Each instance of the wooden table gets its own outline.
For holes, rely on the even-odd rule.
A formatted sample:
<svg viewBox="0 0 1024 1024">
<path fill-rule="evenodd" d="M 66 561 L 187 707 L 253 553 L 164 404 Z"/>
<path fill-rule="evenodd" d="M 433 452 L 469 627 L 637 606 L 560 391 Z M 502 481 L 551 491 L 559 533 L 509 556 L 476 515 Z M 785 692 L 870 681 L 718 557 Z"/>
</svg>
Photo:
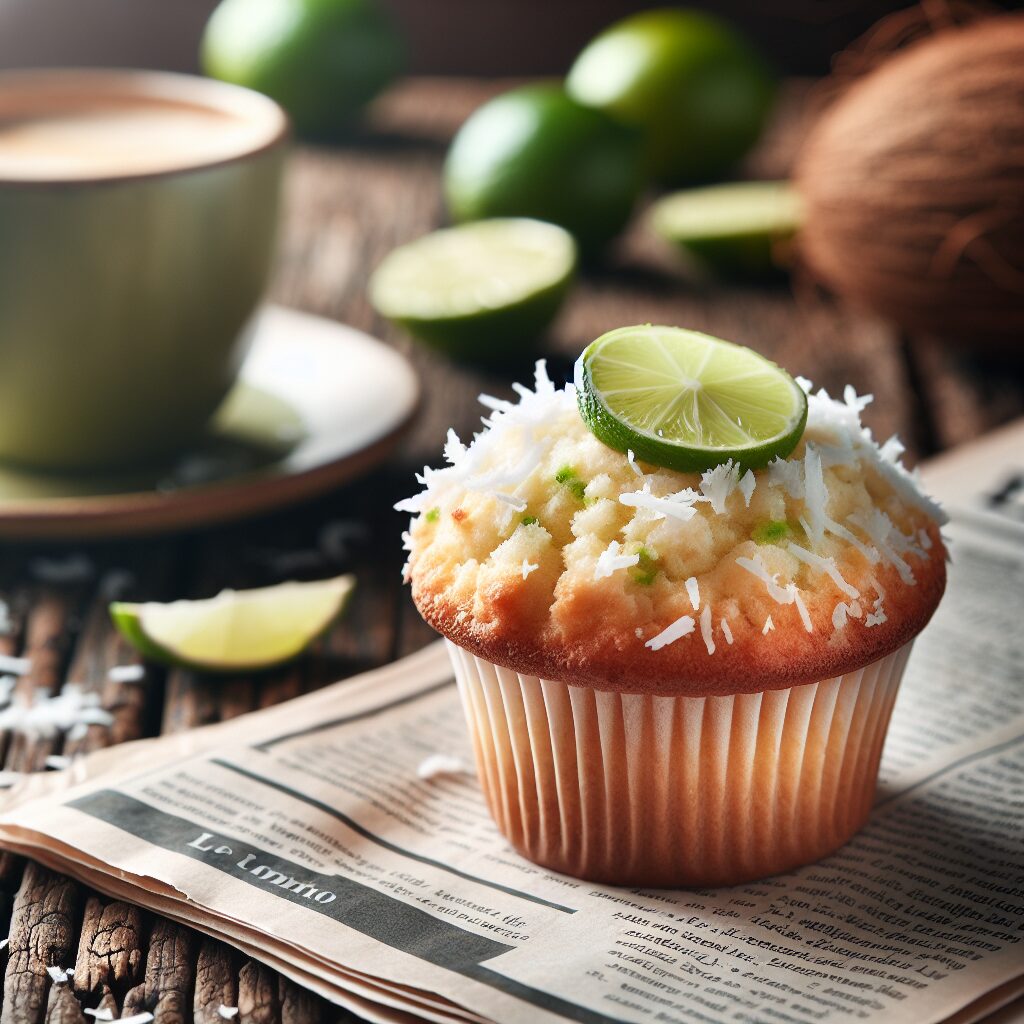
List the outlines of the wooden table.
<svg viewBox="0 0 1024 1024">
<path fill-rule="evenodd" d="M 423 81 L 402 85 L 376 111 L 373 132 L 346 150 L 303 150 L 293 157 L 273 299 L 368 329 L 409 353 L 423 377 L 423 414 L 396 459 L 360 482 L 308 505 L 261 520 L 194 535 L 86 547 L 0 546 L 0 595 L 12 612 L 13 630 L 0 638 L 0 653 L 30 656 L 33 670 L 20 686 L 50 695 L 73 683 L 98 694 L 114 721 L 67 736 L 0 735 L 3 768 L 10 772 L 44 770 L 49 757 L 73 756 L 111 743 L 196 727 L 274 703 L 413 651 L 431 639 L 399 582 L 401 517 L 390 509 L 394 500 L 414 491 L 413 471 L 437 457 L 448 426 L 468 435 L 478 421 L 477 393 L 507 394 L 510 381 L 529 378 L 532 356 L 497 370 L 455 366 L 413 345 L 376 317 L 364 297 L 367 274 L 389 249 L 436 226 L 443 216 L 438 173 L 447 139 L 466 114 L 502 83 Z M 811 289 L 766 288 L 705 285 L 682 276 L 674 260 L 638 226 L 610 253 L 606 265 L 587 274 L 543 348 L 554 374 L 566 374 L 581 346 L 612 326 L 647 321 L 686 325 L 751 344 L 790 369 L 836 392 L 848 383 L 877 397 L 866 418 L 880 438 L 899 431 L 912 461 L 967 439 L 1024 412 L 1022 369 L 988 364 L 923 339 L 905 338 L 882 322 L 841 310 Z M 128 906 L 97 897 L 73 882 L 0 854 L 0 913 L 10 917 L 1 1024 L 85 1024 L 82 1008 L 109 1007 L 116 1016 L 149 1008 L 159 1024 L 222 1023 L 219 1006 L 239 1006 L 239 1024 L 354 1019 L 217 943 Z M 225 586 L 243 587 L 333 574 L 353 570 L 360 585 L 349 616 L 307 659 L 283 672 L 210 681 L 188 672 L 149 670 L 141 683 L 111 684 L 106 669 L 131 657 L 110 627 L 105 606 L 110 596 L 149 599 L 206 596 Z M 750 172 L 762 176 L 784 175 L 801 133 L 806 86 L 794 83 Z M 46 966 L 75 967 L 73 985 L 51 986 Z"/>
</svg>

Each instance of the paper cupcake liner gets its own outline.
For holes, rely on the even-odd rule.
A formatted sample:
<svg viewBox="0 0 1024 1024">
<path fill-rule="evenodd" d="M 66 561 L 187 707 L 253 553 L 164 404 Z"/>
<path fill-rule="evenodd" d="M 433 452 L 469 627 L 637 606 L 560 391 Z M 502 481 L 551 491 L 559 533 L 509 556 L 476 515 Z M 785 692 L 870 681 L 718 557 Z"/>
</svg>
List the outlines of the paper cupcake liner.
<svg viewBox="0 0 1024 1024">
<path fill-rule="evenodd" d="M 480 782 L 494 821 L 513 846 L 531 861 L 575 877 L 624 885 L 697 886 L 732 884 L 774 874 L 820 858 L 846 842 L 864 822 L 872 806 L 880 757 L 891 711 L 912 643 L 857 671 L 815 683 L 778 690 L 728 696 L 672 697 L 606 692 L 516 673 L 447 643 L 474 746 Z"/>
</svg>

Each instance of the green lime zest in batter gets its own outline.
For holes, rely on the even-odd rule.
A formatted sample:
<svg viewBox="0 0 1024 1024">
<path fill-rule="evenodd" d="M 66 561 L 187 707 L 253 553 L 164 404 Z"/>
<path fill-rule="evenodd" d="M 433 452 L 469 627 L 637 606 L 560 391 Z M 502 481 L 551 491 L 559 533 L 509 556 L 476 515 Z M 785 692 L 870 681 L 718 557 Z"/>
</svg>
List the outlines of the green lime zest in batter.
<svg viewBox="0 0 1024 1024">
<path fill-rule="evenodd" d="M 633 567 L 632 572 L 633 580 L 640 585 L 647 586 L 652 585 L 658 575 L 657 559 L 645 547 L 641 547 L 638 553 L 640 559 L 637 565 Z"/>
<path fill-rule="evenodd" d="M 427 511 L 424 517 L 427 522 L 433 523 L 438 521 L 440 516 L 440 508 L 436 506 Z"/>
<path fill-rule="evenodd" d="M 536 525 L 539 521 L 536 516 L 529 515 L 522 517 L 521 524 L 525 526 Z"/>
<path fill-rule="evenodd" d="M 776 544 L 792 534 L 793 530 L 788 522 L 780 520 L 770 520 L 758 524 L 752 532 L 751 537 L 758 545 Z"/>
<path fill-rule="evenodd" d="M 586 483 L 580 478 L 573 467 L 566 465 L 561 468 L 555 475 L 555 481 L 568 489 L 578 501 L 582 503 L 586 502 L 585 493 Z"/>
</svg>

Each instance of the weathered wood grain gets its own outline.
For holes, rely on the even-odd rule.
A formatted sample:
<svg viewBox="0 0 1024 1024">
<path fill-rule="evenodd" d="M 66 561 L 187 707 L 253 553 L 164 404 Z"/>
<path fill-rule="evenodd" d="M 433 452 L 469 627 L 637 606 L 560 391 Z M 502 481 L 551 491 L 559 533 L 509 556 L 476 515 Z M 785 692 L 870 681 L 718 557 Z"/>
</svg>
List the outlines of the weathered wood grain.
<svg viewBox="0 0 1024 1024">
<path fill-rule="evenodd" d="M 207 938 L 202 941 L 197 961 L 193 1016 L 194 1024 L 224 1024 L 225 1019 L 220 1013 L 221 1008 L 238 1007 L 239 973 L 234 952 L 221 942 Z"/>
<path fill-rule="evenodd" d="M 278 977 L 274 971 L 255 961 L 250 960 L 245 963 L 239 972 L 238 1017 L 239 1024 L 281 1024 L 281 1010 Z"/>
<path fill-rule="evenodd" d="M 192 931 L 169 921 L 157 918 L 153 921 L 145 970 L 143 1007 L 154 1014 L 154 1024 L 190 1024 L 196 973 L 196 956 L 199 946 L 198 936 Z"/>
<path fill-rule="evenodd" d="M 86 901 L 75 963 L 74 990 L 80 996 L 87 997 L 101 991 L 104 987 L 122 992 L 141 981 L 146 959 L 143 914 L 139 908 L 119 901 L 107 902 L 92 894 Z"/>
<path fill-rule="evenodd" d="M 73 966 L 82 890 L 76 883 L 30 862 L 26 866 L 13 908 L 8 950 L 9 957 L 5 974 L 3 1007 L 0 1011 L 0 1024 L 39 1024 L 45 1019 L 48 995 L 52 982 L 46 968 L 53 967 L 64 969 Z"/>
<path fill-rule="evenodd" d="M 51 985 L 48 998 L 45 1018 L 46 1024 L 86 1024 L 86 1019 L 81 1006 L 72 989 L 67 984 Z"/>
</svg>

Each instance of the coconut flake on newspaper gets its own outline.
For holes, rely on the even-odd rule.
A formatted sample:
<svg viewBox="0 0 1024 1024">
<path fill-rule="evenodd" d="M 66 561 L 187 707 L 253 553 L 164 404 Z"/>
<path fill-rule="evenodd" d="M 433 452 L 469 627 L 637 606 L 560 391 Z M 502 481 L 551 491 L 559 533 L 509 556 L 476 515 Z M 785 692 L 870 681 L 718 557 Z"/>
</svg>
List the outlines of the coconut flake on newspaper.
<svg viewBox="0 0 1024 1024">
<path fill-rule="evenodd" d="M 420 762 L 417 768 L 417 776 L 422 780 L 429 781 L 440 777 L 471 774 L 471 769 L 462 759 L 452 755 L 441 753 L 430 754 Z"/>
<path fill-rule="evenodd" d="M 607 548 L 603 550 L 596 560 L 594 574 L 594 580 L 610 577 L 614 572 L 629 568 L 638 564 L 640 560 L 639 553 L 628 555 L 622 553 L 619 543 L 613 540 L 609 544 Z"/>
</svg>

